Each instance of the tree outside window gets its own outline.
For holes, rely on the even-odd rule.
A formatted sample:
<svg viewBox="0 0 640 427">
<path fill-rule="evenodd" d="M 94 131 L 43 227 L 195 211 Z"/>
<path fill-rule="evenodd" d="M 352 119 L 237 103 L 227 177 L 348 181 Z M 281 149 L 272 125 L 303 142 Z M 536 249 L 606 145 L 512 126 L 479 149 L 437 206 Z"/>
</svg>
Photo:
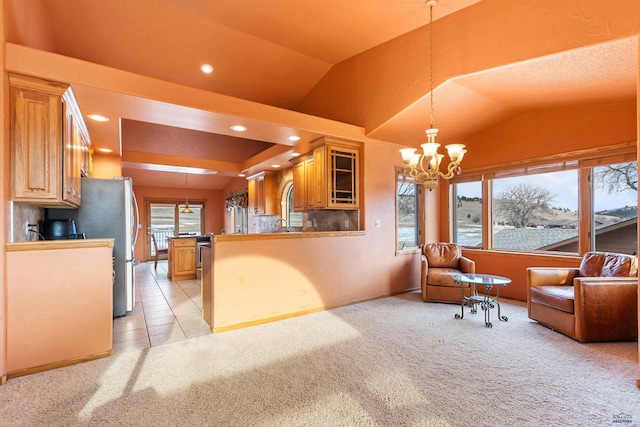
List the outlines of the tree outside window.
<svg viewBox="0 0 640 427">
<path fill-rule="evenodd" d="M 626 162 L 596 167 L 593 170 L 593 208 L 591 236 L 591 243 L 592 249 L 599 251 L 623 253 L 637 255 L 637 193 L 638 187 L 637 162 Z"/>
<path fill-rule="evenodd" d="M 578 213 L 578 169 L 551 172 L 496 179 L 492 180 L 493 189 L 492 232 L 493 248 L 498 249 L 522 251 L 556 251 L 577 253 L 579 232 Z"/>
</svg>

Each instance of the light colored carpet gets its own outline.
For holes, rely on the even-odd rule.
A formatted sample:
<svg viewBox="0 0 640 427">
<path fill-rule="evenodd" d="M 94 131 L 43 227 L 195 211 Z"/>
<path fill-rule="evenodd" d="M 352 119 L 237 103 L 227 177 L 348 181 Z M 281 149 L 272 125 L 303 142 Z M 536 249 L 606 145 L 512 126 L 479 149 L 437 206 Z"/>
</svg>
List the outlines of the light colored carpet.
<svg viewBox="0 0 640 427">
<path fill-rule="evenodd" d="M 211 335 L 9 380 L 0 390 L 0 424 L 15 426 L 133 425 L 166 426 L 558 426 L 563 425 L 598 426 L 616 425 L 623 417 L 633 425 L 640 425 L 640 391 L 635 384 L 638 369 L 637 342 L 581 344 L 527 319 L 525 305 L 503 302 L 502 313 L 510 318 L 507 323 L 495 320 L 493 329 L 485 328 L 482 312 L 457 320 L 453 318 L 460 308 L 449 304 L 423 303 L 415 292 L 239 330 Z"/>
</svg>

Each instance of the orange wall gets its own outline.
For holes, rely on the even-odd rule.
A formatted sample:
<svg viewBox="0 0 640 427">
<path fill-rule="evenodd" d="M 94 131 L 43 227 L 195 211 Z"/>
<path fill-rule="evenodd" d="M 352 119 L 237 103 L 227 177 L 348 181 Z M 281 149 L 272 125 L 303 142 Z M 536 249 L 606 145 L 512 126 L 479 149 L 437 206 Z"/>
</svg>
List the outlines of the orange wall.
<svg viewBox="0 0 640 427">
<path fill-rule="evenodd" d="M 30 0 L 26 2 L 23 0 L 4 0 L 3 9 L 5 13 L 4 26 L 7 40 L 39 49 L 50 51 L 55 51 L 55 44 L 44 2 L 44 0 Z"/>
<path fill-rule="evenodd" d="M 516 161 L 559 154 L 586 149 L 631 142 L 636 140 L 637 109 L 635 99 L 625 103 L 557 108 L 526 112 L 496 124 L 465 140 L 468 151 L 463 162 L 463 171 L 478 167 L 484 167 Z"/>
<path fill-rule="evenodd" d="M 118 176 L 122 176 L 121 158 L 118 156 L 97 153 L 93 155 L 92 164 L 92 169 L 93 177 L 96 178 L 110 179 Z"/>
<path fill-rule="evenodd" d="M 148 230 L 146 204 L 145 199 L 149 198 L 154 199 L 174 199 L 185 200 L 185 193 L 184 189 L 152 187 L 136 186 L 134 182 L 134 190 L 138 203 L 142 228 L 140 228 L 138 240 L 135 249 L 135 257 L 145 262 L 145 234 Z M 216 234 L 220 234 L 224 222 L 223 218 L 224 212 L 223 195 L 221 191 L 215 190 L 207 190 L 195 189 L 189 188 L 189 200 L 194 202 L 203 200 L 205 203 L 205 226 L 204 233 L 214 232 Z"/>
</svg>

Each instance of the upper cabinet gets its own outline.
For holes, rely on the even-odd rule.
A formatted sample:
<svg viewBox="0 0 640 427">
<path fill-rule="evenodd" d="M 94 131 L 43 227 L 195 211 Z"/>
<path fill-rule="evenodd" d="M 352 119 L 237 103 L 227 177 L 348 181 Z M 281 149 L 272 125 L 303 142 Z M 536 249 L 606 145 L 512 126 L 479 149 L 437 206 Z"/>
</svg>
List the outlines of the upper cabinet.
<svg viewBox="0 0 640 427">
<path fill-rule="evenodd" d="M 294 185 L 294 210 L 299 211 L 307 211 L 316 209 L 359 209 L 360 191 L 359 173 L 360 147 L 359 143 L 324 137 L 312 142 L 313 152 L 294 161 L 293 181 Z"/>
<path fill-rule="evenodd" d="M 293 165 L 294 199 L 294 211 L 298 212 L 312 210 L 316 209 L 316 180 L 313 155 L 311 153 L 292 160 Z"/>
<path fill-rule="evenodd" d="M 12 200 L 17 202 L 32 203 L 41 206 L 75 207 L 81 204 L 81 176 L 90 176 L 90 141 L 87 129 L 72 91 L 69 85 L 23 76 L 9 74 L 10 104 Z"/>
<path fill-rule="evenodd" d="M 248 177 L 248 213 L 255 215 L 278 215 L 278 204 L 276 190 L 276 173 L 265 171 Z"/>
</svg>

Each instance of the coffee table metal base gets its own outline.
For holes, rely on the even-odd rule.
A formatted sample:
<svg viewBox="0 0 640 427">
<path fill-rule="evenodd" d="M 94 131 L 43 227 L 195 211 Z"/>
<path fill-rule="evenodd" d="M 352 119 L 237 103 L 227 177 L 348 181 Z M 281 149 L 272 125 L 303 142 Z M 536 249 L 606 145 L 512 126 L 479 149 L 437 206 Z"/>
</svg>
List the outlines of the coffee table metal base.
<svg viewBox="0 0 640 427">
<path fill-rule="evenodd" d="M 498 276 L 480 275 L 461 275 L 454 277 L 454 281 L 461 285 L 462 298 L 460 314 L 455 314 L 455 319 L 463 319 L 465 306 L 470 308 L 470 314 L 476 314 L 478 304 L 484 313 L 485 323 L 485 327 L 492 328 L 493 325 L 490 318 L 490 310 L 497 308 L 497 314 L 499 321 L 508 322 L 508 317 L 501 315 L 501 307 L 498 301 L 500 294 L 500 287 L 508 285 L 511 281 L 509 279 Z M 471 288 L 471 296 L 468 297 L 464 295 L 465 284 L 469 284 Z M 477 288 L 479 284 L 484 286 L 484 292 L 479 294 Z M 490 292 L 495 284 L 496 288 L 496 296 L 491 296 Z"/>
</svg>

